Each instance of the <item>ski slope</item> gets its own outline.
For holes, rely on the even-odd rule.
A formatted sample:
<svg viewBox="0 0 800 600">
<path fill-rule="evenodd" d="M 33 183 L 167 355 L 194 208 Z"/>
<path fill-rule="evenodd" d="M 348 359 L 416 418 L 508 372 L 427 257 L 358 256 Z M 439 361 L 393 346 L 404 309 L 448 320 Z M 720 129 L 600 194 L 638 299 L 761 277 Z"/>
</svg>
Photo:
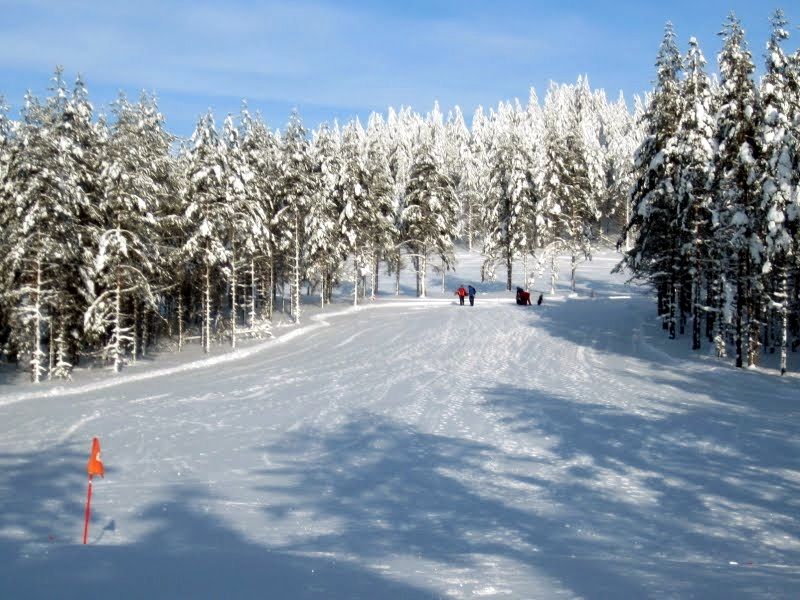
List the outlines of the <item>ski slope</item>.
<svg viewBox="0 0 800 600">
<path fill-rule="evenodd" d="M 617 259 L 609 251 L 579 269 L 580 294 L 570 298 L 563 286 L 541 306 L 519 307 L 500 284 L 478 284 L 479 257 L 463 254 L 444 295 L 432 279 L 430 299 L 385 295 L 355 311 L 342 299 L 324 310 L 310 309 L 299 328 L 276 328 L 278 338 L 205 359 L 190 352 L 136 365 L 117 377 L 105 371 L 80 372 L 71 384 L 32 386 L 8 377 L 0 383 L 0 598 L 382 598 L 796 598 L 800 592 L 800 379 L 756 370 L 739 371 L 709 354 L 691 354 L 688 340 L 669 342 L 657 326 L 651 297 L 608 272 Z M 95 482 L 89 545 L 81 546 L 88 452 L 94 435 L 100 437 L 107 476 Z M 461 282 L 473 282 L 479 291 L 475 307 L 460 307 L 451 291 Z"/>
</svg>

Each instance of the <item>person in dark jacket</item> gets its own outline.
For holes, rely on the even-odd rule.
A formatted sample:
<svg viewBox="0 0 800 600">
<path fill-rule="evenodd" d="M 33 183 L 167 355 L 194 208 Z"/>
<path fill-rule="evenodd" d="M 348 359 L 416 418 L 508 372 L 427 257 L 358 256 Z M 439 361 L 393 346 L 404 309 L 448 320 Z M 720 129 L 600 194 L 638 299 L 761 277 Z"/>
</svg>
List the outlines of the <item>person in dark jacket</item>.
<svg viewBox="0 0 800 600">
<path fill-rule="evenodd" d="M 459 296 L 460 305 L 464 306 L 464 299 L 467 294 L 467 291 L 463 284 L 456 290 L 455 295 Z"/>
<path fill-rule="evenodd" d="M 474 302 L 476 293 L 476 289 L 471 285 L 469 285 L 467 289 L 469 298 L 470 306 L 474 306 Z"/>
</svg>

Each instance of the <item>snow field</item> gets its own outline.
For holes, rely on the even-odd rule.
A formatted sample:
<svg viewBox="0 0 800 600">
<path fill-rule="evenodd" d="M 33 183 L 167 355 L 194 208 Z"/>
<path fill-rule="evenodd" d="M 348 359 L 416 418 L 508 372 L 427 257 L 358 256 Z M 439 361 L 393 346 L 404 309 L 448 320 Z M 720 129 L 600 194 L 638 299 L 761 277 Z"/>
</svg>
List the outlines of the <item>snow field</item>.
<svg viewBox="0 0 800 600">
<path fill-rule="evenodd" d="M 792 598 L 800 587 L 798 381 L 755 370 L 742 371 L 663 339 L 648 295 L 608 273 L 615 255 L 608 253 L 579 268 L 580 294 L 547 296 L 542 307 L 519 307 L 498 284 L 480 284 L 476 307 L 458 307 L 451 288 L 476 279 L 478 257 L 463 255 L 444 293 L 432 281 L 429 300 L 383 298 L 359 310 L 332 308 L 314 315 L 303 327 L 197 365 L 139 366 L 114 379 L 77 381 L 60 389 L 0 386 L 0 598 L 85 597 L 113 591 L 114 597 L 440 598 Z M 81 546 L 86 458 L 92 435 L 100 436 L 107 476 L 96 483 L 89 546 Z"/>
</svg>

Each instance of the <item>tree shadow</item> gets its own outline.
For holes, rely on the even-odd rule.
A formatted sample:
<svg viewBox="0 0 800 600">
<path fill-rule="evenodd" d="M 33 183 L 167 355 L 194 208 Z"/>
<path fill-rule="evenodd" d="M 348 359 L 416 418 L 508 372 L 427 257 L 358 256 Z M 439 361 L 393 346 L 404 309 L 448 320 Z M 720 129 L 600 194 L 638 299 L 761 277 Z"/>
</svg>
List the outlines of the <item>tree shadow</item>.
<svg viewBox="0 0 800 600">
<path fill-rule="evenodd" d="M 88 546 L 81 543 L 86 483 L 82 474 L 86 459 L 58 444 L 46 450 L 0 455 L 0 598 L 48 598 L 79 599 L 109 596 L 116 598 L 356 598 L 391 598 L 432 599 L 436 596 L 419 588 L 391 580 L 348 561 L 314 557 L 281 551 L 250 541 L 219 518 L 203 510 L 203 506 L 220 500 L 195 485 L 166 485 L 157 500 L 147 505 L 137 519 L 147 532 L 131 543 L 113 539 L 117 526 L 115 516 L 128 512 L 128 506 L 111 506 L 95 510 Z"/>
<path fill-rule="evenodd" d="M 615 556 L 637 557 L 639 563 L 627 575 L 641 583 L 647 597 L 670 595 L 710 598 L 767 597 L 792 597 L 800 585 L 800 526 L 796 518 L 800 509 L 800 440 L 796 437 L 795 414 L 781 420 L 785 412 L 774 406 L 766 416 L 761 409 L 725 398 L 707 405 L 686 405 L 682 411 L 668 410 L 657 416 L 650 410 L 639 413 L 603 404 L 574 400 L 510 386 L 484 390 L 486 409 L 497 413 L 513 431 L 546 440 L 546 463 L 559 465 L 558 470 L 535 468 L 528 474 L 517 467 L 519 481 L 549 489 L 554 502 L 569 507 L 576 526 L 589 534 L 576 553 L 606 557 L 613 565 Z M 612 584 L 613 597 L 626 597 Z"/>
<path fill-rule="evenodd" d="M 796 573 L 760 564 L 745 571 L 733 572 L 727 559 L 764 558 L 784 564 L 798 564 L 798 554 L 762 545 L 750 553 L 752 528 L 715 523 L 703 500 L 704 493 L 717 494 L 726 517 L 734 519 L 734 506 L 755 506 L 762 512 L 781 513 L 781 525 L 800 535 L 787 521 L 791 507 L 784 501 L 765 501 L 756 490 L 742 491 L 728 477 L 762 484 L 762 491 L 784 485 L 787 496 L 800 490 L 778 474 L 774 464 L 770 475 L 753 482 L 752 469 L 771 464 L 756 462 L 739 464 L 712 454 L 699 462 L 690 443 L 670 453 L 671 437 L 683 430 L 678 420 L 660 432 L 653 451 L 643 438 L 642 418 L 611 413 L 603 406 L 577 406 L 564 399 L 513 388 L 483 390 L 486 408 L 498 413 L 514 429 L 557 438 L 547 458 L 505 452 L 497 445 L 425 433 L 374 415 L 361 415 L 333 431 L 311 430 L 293 432 L 276 444 L 263 449 L 275 464 L 258 476 L 273 482 L 258 489 L 274 496 L 291 498 L 291 505 L 273 505 L 267 511 L 276 518 L 296 509 L 340 524 L 334 531 L 308 535 L 280 549 L 287 551 L 315 550 L 372 558 L 412 554 L 459 569 L 476 569 L 477 556 L 494 556 L 529 572 L 524 576 L 509 576 L 508 586 L 523 585 L 540 576 L 559 582 L 571 594 L 587 597 L 633 598 L 694 595 L 707 598 L 729 598 L 770 588 L 779 596 L 800 583 Z M 708 491 L 705 477 L 711 468 L 713 488 Z M 530 588 L 518 587 L 511 594 L 526 595 Z M 632 480 L 630 491 L 618 486 Z"/>
</svg>

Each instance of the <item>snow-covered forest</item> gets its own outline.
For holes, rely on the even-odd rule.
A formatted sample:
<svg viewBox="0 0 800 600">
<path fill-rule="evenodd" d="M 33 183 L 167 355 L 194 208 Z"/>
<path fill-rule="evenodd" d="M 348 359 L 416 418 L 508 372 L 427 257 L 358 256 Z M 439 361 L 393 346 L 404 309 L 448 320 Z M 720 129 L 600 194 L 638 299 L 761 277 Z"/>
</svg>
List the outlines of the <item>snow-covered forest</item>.
<svg viewBox="0 0 800 600">
<path fill-rule="evenodd" d="M 636 277 L 651 283 L 657 294 L 659 315 L 671 339 L 691 328 L 692 349 L 700 349 L 703 337 L 716 345 L 718 356 L 726 356 L 731 339 L 737 367 L 758 364 L 760 353 L 779 351 L 781 374 L 786 372 L 787 351 L 796 351 L 800 339 L 800 49 L 788 57 L 781 46 L 789 36 L 788 25 L 780 10 L 772 16 L 772 33 L 767 45 L 765 72 L 759 84 L 754 79 L 755 66 L 740 22 L 731 15 L 721 34 L 725 43 L 719 57 L 719 82 L 708 78 L 705 59 L 694 37 L 690 41 L 687 55 L 683 56 L 676 45 L 674 32 L 668 27 L 658 54 L 656 87 L 649 98 L 645 115 L 646 136 L 636 155 L 635 182 L 631 197 L 633 217 L 626 230 L 633 242 L 621 266 L 630 269 Z"/>
<path fill-rule="evenodd" d="M 354 304 L 376 296 L 378 289 L 398 290 L 400 273 L 409 269 L 416 273 L 418 295 L 424 297 L 430 273 L 453 269 L 456 243 L 483 255 L 482 277 L 531 286 L 559 256 L 570 256 L 573 291 L 579 263 L 591 258 L 593 247 L 616 244 L 623 252 L 620 267 L 654 286 L 659 316 L 671 338 L 684 333 L 690 323 L 692 347 L 699 350 L 706 336 L 722 356 L 733 351 L 738 366 L 757 364 L 760 352 L 781 352 L 781 370 L 800 339 L 800 196 L 800 50 L 788 56 L 781 47 L 788 34 L 784 18 L 776 12 L 763 78 L 756 82 L 753 60 L 740 25 L 733 17 L 726 25 L 717 81 L 709 76 L 702 52 L 693 38 L 683 55 L 669 26 L 658 54 L 655 90 L 630 104 L 592 89 L 584 76 L 572 84 L 552 84 L 541 102 L 533 90 L 527 102 L 502 102 L 490 110 L 476 109 L 470 124 L 458 108 L 445 116 L 436 105 L 425 115 L 404 107 L 373 114 L 366 123 L 325 124 L 309 132 L 297 113 L 278 131 L 243 104 L 240 113 L 219 120 L 210 112 L 200 117 L 191 140 L 176 139 L 169 133 L 155 97 L 144 93 L 136 102 L 120 96 L 108 115 L 96 113 L 81 77 L 70 86 L 57 68 L 47 97 L 26 96 L 17 121 L 0 102 L 0 340 L 3 358 L 30 370 L 32 381 L 67 377 L 80 362 L 102 361 L 117 370 L 157 348 L 179 351 L 187 343 L 236 345 L 238 338 L 268 336 L 277 313 L 301 323 L 304 302 L 328 303 L 336 286 L 348 286 Z"/>
</svg>

